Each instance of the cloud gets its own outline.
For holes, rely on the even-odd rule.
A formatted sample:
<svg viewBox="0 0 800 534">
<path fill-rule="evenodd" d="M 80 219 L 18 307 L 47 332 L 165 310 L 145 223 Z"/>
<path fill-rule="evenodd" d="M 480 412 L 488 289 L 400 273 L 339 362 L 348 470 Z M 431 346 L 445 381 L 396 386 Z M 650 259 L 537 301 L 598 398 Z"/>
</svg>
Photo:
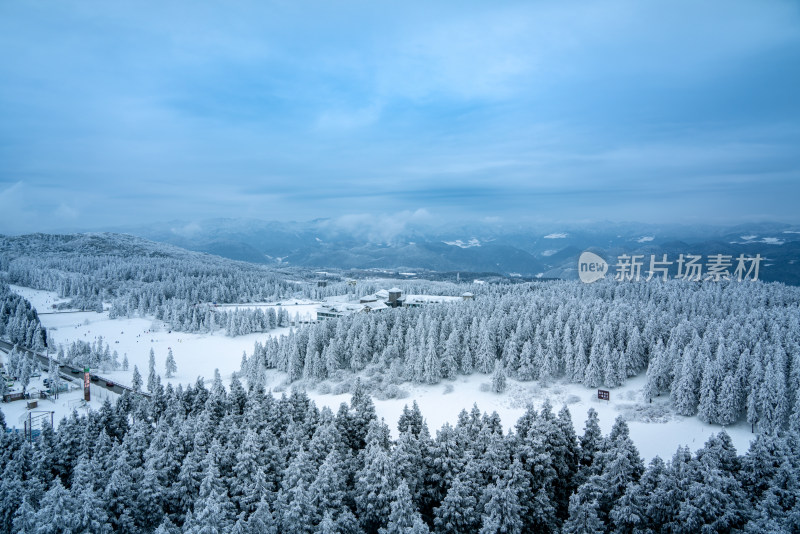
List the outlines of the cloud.
<svg viewBox="0 0 800 534">
<path fill-rule="evenodd" d="M 373 124 L 379 120 L 381 113 L 381 106 L 374 104 L 363 108 L 348 111 L 340 110 L 332 110 L 324 111 L 317 120 L 317 127 L 322 130 L 329 130 L 338 131 L 364 127 Z"/>
<path fill-rule="evenodd" d="M 335 232 L 352 235 L 365 238 L 374 243 L 392 243 L 402 238 L 407 231 L 411 230 L 414 226 L 430 224 L 435 220 L 426 209 L 418 209 L 413 211 L 403 211 L 395 213 L 361 214 L 349 214 L 340 216 L 327 221 L 326 226 Z"/>
<path fill-rule="evenodd" d="M 183 237 L 191 237 L 202 231 L 202 227 L 197 222 L 193 222 L 181 227 L 174 227 L 170 229 L 171 233 Z"/>
<path fill-rule="evenodd" d="M 99 227 L 157 218 L 195 220 L 199 217 L 337 218 L 387 226 L 372 232 L 376 241 L 399 236 L 418 223 L 382 215 L 388 211 L 414 214 L 420 205 L 437 216 L 498 217 L 509 223 L 522 217 L 571 218 L 749 219 L 763 216 L 797 221 L 800 157 L 800 104 L 795 93 L 800 79 L 800 8 L 795 1 L 712 0 L 708 1 L 517 2 L 490 4 L 344 2 L 337 5 L 247 1 L 233 5 L 211 1 L 200 6 L 180 1 L 132 6 L 94 1 L 47 6 L 34 3 L 0 3 L 0 48 L 10 52 L 0 72 L 0 178 L 6 184 L 25 183 L 25 188 L 3 193 L 17 200 L 0 214 L 0 230 L 64 225 Z"/>
<path fill-rule="evenodd" d="M 11 233 L 15 233 L 26 227 L 30 214 L 26 215 L 25 205 L 27 204 L 27 196 L 24 184 L 21 182 L 15 182 L 2 188 L 4 184 L 0 183 L 0 233 L 6 232 Z"/>
<path fill-rule="evenodd" d="M 436 98 L 481 99 L 502 99 L 513 95 L 522 89 L 527 76 L 531 75 L 539 52 L 530 45 L 530 36 L 535 34 L 531 25 L 531 17 L 522 15 L 518 10 L 495 7 L 491 10 L 469 11 L 427 21 L 419 21 L 394 43 L 389 44 L 387 54 L 389 61 L 380 62 L 376 67 L 376 80 L 379 94 L 410 99 Z"/>
<path fill-rule="evenodd" d="M 75 220 L 79 218 L 80 212 L 76 209 L 67 205 L 63 203 L 58 206 L 55 212 L 55 216 L 63 220 Z"/>
<path fill-rule="evenodd" d="M 460 239 L 452 241 L 443 241 L 444 243 L 452 246 L 456 246 L 460 248 L 464 248 L 481 247 L 481 242 L 476 238 L 470 238 L 466 243 Z"/>
</svg>

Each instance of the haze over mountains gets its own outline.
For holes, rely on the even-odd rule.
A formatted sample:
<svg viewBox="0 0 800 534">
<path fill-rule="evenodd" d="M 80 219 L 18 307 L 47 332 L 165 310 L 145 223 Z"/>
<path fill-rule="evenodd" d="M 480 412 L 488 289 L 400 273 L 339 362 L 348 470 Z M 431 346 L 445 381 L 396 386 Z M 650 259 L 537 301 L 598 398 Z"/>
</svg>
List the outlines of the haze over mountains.
<svg viewBox="0 0 800 534">
<path fill-rule="evenodd" d="M 252 219 L 210 219 L 197 222 L 174 221 L 116 230 L 189 249 L 257 263 L 345 269 L 377 269 L 490 272 L 508 276 L 576 278 L 575 264 L 580 253 L 588 248 L 599 253 L 612 263 L 619 254 L 666 255 L 672 261 L 682 254 L 760 255 L 765 258 L 760 271 L 760 280 L 800 284 L 800 226 L 776 223 L 759 223 L 725 227 L 623 223 L 572 224 L 541 226 L 492 222 L 434 224 L 428 221 L 395 220 L 391 217 L 358 216 L 346 219 L 318 219 L 307 222 L 281 222 Z"/>
</svg>

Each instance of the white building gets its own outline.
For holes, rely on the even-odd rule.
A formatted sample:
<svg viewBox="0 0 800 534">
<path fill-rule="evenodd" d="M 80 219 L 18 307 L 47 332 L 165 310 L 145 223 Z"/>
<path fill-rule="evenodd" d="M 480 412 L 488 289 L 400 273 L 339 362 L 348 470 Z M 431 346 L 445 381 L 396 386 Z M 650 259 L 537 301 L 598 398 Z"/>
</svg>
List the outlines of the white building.
<svg viewBox="0 0 800 534">
<path fill-rule="evenodd" d="M 373 294 L 363 296 L 359 298 L 358 302 L 347 302 L 341 301 L 341 297 L 333 297 L 319 307 L 316 312 L 318 320 L 322 320 L 360 313 L 365 313 L 400 307 L 419 307 L 424 305 L 454 302 L 473 299 L 473 294 L 465 293 L 461 296 L 413 295 L 403 295 L 401 290 L 395 287 L 388 290 L 381 290 Z"/>
</svg>

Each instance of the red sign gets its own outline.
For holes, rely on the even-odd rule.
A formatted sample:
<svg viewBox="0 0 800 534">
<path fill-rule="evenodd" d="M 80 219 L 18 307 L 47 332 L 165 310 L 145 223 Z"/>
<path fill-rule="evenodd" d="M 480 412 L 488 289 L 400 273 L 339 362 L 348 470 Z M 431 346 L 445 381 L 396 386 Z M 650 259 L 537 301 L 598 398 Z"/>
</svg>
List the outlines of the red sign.
<svg viewBox="0 0 800 534">
<path fill-rule="evenodd" d="M 599 388 L 598 393 L 598 399 L 603 400 L 609 401 L 610 399 L 610 392 L 606 390 L 600 390 Z"/>
</svg>

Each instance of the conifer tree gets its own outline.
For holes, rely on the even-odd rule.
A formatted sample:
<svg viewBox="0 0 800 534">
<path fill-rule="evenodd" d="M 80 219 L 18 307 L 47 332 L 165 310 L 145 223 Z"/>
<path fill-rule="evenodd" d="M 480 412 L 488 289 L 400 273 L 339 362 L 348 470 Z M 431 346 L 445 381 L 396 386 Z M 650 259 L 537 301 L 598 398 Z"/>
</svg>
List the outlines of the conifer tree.
<svg viewBox="0 0 800 534">
<path fill-rule="evenodd" d="M 150 349 L 148 364 L 148 374 L 146 387 L 148 392 L 153 393 L 154 391 L 156 380 L 155 360 L 155 356 L 153 348 Z"/>
<path fill-rule="evenodd" d="M 134 365 L 132 381 L 132 388 L 134 392 L 141 392 L 142 386 L 142 378 L 140 374 L 136 365 Z"/>
<path fill-rule="evenodd" d="M 167 357 L 165 363 L 165 378 L 173 378 L 177 370 L 177 366 L 173 354 L 171 347 L 170 349 L 169 347 Z"/>
<path fill-rule="evenodd" d="M 494 370 L 492 378 L 492 390 L 496 393 L 503 393 L 506 388 L 506 378 L 502 363 L 498 358 L 495 363 Z"/>
<path fill-rule="evenodd" d="M 569 517 L 564 526 L 562 532 L 565 534 L 603 534 L 605 531 L 604 525 L 597 515 L 598 504 L 596 500 L 586 502 L 576 493 L 571 496 L 569 502 Z"/>
<path fill-rule="evenodd" d="M 391 509 L 386 526 L 379 529 L 379 534 L 426 534 L 430 532 L 427 526 L 423 521 L 419 513 L 414 507 L 411 500 L 409 489 L 405 481 L 401 481 L 399 486 L 392 494 L 393 499 L 391 503 Z"/>
</svg>

